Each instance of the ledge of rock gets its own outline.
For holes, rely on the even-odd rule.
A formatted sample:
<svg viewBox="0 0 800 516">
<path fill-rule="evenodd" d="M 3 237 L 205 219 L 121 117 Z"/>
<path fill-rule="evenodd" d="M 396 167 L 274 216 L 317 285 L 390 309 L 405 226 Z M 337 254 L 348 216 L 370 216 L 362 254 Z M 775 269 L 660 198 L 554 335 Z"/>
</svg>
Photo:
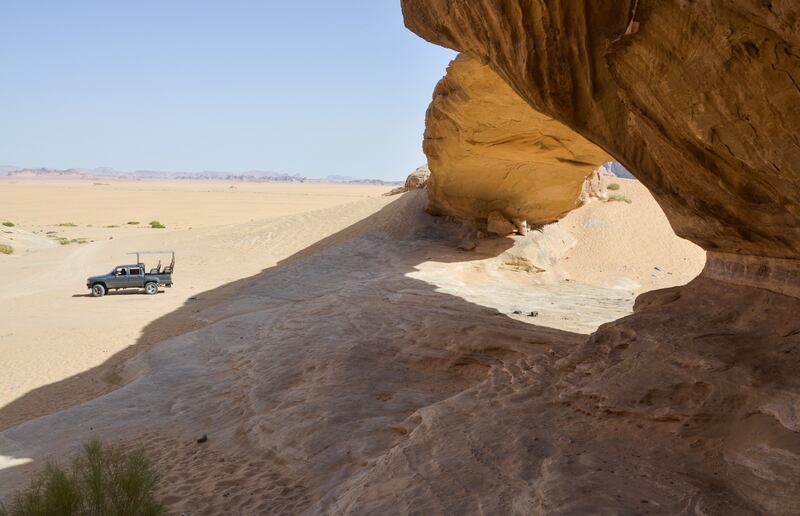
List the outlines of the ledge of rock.
<svg viewBox="0 0 800 516">
<path fill-rule="evenodd" d="M 790 0 L 738 0 L 721 6 L 713 1 L 623 0 L 616 2 L 575 2 L 564 0 L 474 2 L 470 0 L 402 0 L 406 25 L 425 39 L 469 54 L 490 66 L 535 110 L 557 119 L 609 152 L 653 192 L 678 234 L 716 252 L 796 259 L 800 253 L 800 107 L 800 5 Z"/>
<path fill-rule="evenodd" d="M 506 218 L 506 225 L 520 225 L 511 221 L 526 221 L 533 226 L 552 222 L 583 203 L 584 181 L 601 165 L 610 159 L 606 153 L 561 123 L 534 110 L 488 66 L 469 56 L 461 55 L 449 64 L 447 75 L 438 83 L 426 116 L 424 147 L 432 173 L 428 186 L 428 211 L 436 215 L 446 215 L 492 222 L 500 218 Z"/>
</svg>

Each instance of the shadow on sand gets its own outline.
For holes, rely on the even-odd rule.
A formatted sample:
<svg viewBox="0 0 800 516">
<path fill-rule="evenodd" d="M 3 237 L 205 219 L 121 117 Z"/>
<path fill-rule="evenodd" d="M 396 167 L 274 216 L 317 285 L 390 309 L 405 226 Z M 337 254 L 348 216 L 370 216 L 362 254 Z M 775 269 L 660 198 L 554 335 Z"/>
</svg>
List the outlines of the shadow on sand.
<svg viewBox="0 0 800 516">
<path fill-rule="evenodd" d="M 480 254 L 457 251 L 453 233 L 460 229 L 452 223 L 423 214 L 419 194 L 407 194 L 371 216 L 300 251 L 257 274 L 193 296 L 178 309 L 149 323 L 135 344 L 123 350 L 96 367 L 66 379 L 34 390 L 0 409 L 0 429 L 19 434 L 37 426 L 34 420 L 18 430 L 11 428 L 22 423 L 97 398 L 131 381 L 125 370 L 125 362 L 168 339 L 204 328 L 226 318 L 225 310 L 238 299 L 246 298 L 251 305 L 274 304 L 283 297 L 303 314 L 301 305 L 325 302 L 331 305 L 324 321 L 309 321 L 309 328 L 297 331 L 297 342 L 284 344 L 300 346 L 326 339 L 324 325 L 332 332 L 358 327 L 362 334 L 354 336 L 346 352 L 342 351 L 334 383 L 341 381 L 341 390 L 356 389 L 350 384 L 383 385 L 380 392 L 398 392 L 423 383 L 439 387 L 427 389 L 398 416 L 394 412 L 391 417 L 401 420 L 420 407 L 448 397 L 482 380 L 499 355 L 516 346 L 576 345 L 587 336 L 517 321 L 491 308 L 484 307 L 438 291 L 435 286 L 407 276 L 421 261 L 462 262 L 495 256 L 512 245 L 511 239 L 498 239 L 482 245 Z M 442 347 L 442 356 L 454 355 L 445 344 L 454 331 L 463 332 L 465 341 L 478 342 L 488 351 L 457 352 L 455 358 L 443 358 L 441 363 L 420 357 L 420 362 L 393 363 L 391 357 L 385 371 L 373 371 L 364 366 L 363 354 L 398 354 L 410 348 L 431 349 Z M 381 416 L 382 405 L 371 397 L 359 405 L 361 411 L 375 410 L 374 418 Z M 335 311 L 339 300 L 321 301 L 333 291 L 351 305 L 347 311 Z M 9 480 L 13 470 L 26 470 L 27 466 L 0 471 L 0 479 Z M 80 390 L 80 398 L 63 398 L 60 393 Z M 84 437 L 76 427 L 74 440 L 79 443 Z M 197 317 L 201 313 L 219 313 L 219 317 Z M 414 326 L 424 319 L 425 332 Z M 340 341 L 333 340 L 330 347 L 340 346 Z M 93 427 L 102 432 L 102 421 Z M 38 430 L 34 430 L 29 439 L 35 440 Z M 52 428 L 51 432 L 62 432 L 65 428 Z M 390 299 L 382 305 L 372 301 Z M 421 342 L 420 338 L 431 338 L 431 342 Z M 379 338 L 376 329 L 384 331 Z"/>
</svg>

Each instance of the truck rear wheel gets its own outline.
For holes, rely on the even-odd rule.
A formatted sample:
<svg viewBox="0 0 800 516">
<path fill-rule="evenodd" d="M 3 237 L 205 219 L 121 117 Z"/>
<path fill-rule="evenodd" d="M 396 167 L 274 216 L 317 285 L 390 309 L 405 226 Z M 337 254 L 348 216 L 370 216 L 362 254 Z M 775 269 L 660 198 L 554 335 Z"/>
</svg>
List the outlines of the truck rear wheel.
<svg viewBox="0 0 800 516">
<path fill-rule="evenodd" d="M 155 295 L 158 291 L 158 287 L 157 283 L 153 282 L 147 282 L 144 287 L 146 294 L 151 295 Z"/>
<path fill-rule="evenodd" d="M 105 295 L 106 293 L 106 289 L 104 285 L 99 283 L 92 285 L 92 295 L 95 297 L 101 297 Z"/>
</svg>

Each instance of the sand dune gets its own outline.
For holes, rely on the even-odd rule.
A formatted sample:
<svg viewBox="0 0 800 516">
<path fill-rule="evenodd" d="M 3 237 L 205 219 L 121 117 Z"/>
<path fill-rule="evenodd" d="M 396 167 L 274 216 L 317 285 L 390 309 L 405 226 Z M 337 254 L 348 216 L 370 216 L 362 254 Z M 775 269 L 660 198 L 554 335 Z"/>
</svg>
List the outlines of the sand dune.
<svg viewBox="0 0 800 516">
<path fill-rule="evenodd" d="M 190 269 L 265 267 L 241 260 L 251 254 L 278 265 L 237 284 L 182 293 L 194 297 L 145 324 L 126 329 L 128 338 L 139 332 L 137 353 L 124 351 L 74 385 L 68 380 L 22 395 L 1 410 L 6 421 L 16 423 L 71 402 L 60 395 L 75 390 L 72 402 L 85 399 L 88 384 L 113 374 L 120 388 L 81 405 L 22 423 L 1 433 L 0 497 L 7 495 L 44 457 L 63 457 L 91 436 L 143 446 L 164 473 L 162 496 L 173 512 L 190 514 L 308 512 L 456 511 L 486 503 L 486 489 L 450 496 L 455 484 L 469 485 L 469 475 L 494 483 L 519 482 L 513 457 L 516 444 L 507 449 L 487 447 L 486 433 L 496 432 L 487 413 L 478 434 L 458 433 L 476 423 L 464 410 L 475 396 L 503 401 L 494 416 L 517 417 L 514 399 L 548 377 L 532 375 L 583 342 L 588 330 L 631 311 L 632 291 L 572 283 L 502 268 L 500 256 L 521 244 L 511 239 L 483 240 L 472 254 L 457 250 L 461 226 L 423 214 L 424 191 L 387 199 L 366 199 L 347 206 L 304 215 L 176 234 L 169 240 L 182 249 L 242 249 L 225 263 L 185 258 L 180 267 Z M 94 333 L 96 343 L 114 332 L 120 311 L 138 312 L 147 302 L 178 298 L 178 287 L 158 297 L 112 296 L 102 299 L 106 312 L 93 317 L 111 319 L 104 331 Z M 612 232 L 627 209 L 599 203 L 585 207 L 607 221 Z M 505 283 L 520 282 L 510 298 L 492 294 L 485 275 L 503 276 Z M 534 318 L 512 314 L 514 307 L 536 309 L 542 314 Z M 118 251 L 110 248 L 90 259 L 102 262 Z M 487 511 L 510 509 L 499 497 Z M 83 307 L 99 305 L 96 299 L 74 298 Z M 676 239 L 671 233 L 650 233 L 651 238 Z M 210 437 L 204 446 L 194 442 L 202 433 Z M 107 391 L 111 382 L 98 385 L 96 393 Z M 23 300 L 14 318 L 23 316 Z M 114 240 L 103 246 L 123 245 Z"/>
</svg>

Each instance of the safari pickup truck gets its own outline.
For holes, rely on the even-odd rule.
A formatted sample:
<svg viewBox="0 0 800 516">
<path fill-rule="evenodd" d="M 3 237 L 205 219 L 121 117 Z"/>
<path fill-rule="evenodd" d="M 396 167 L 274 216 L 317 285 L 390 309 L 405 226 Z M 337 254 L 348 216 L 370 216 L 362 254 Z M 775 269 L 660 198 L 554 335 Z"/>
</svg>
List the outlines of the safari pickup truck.
<svg viewBox="0 0 800 516">
<path fill-rule="evenodd" d="M 87 288 L 91 290 L 92 295 L 96 297 L 103 297 L 109 290 L 129 289 L 144 289 L 145 294 L 154 295 L 159 291 L 159 286 L 171 287 L 175 261 L 175 252 L 171 251 L 135 251 L 126 254 L 136 255 L 136 265 L 118 265 L 109 273 L 87 278 L 86 283 Z M 156 266 L 147 272 L 145 265 L 140 259 L 140 254 L 172 254 L 171 263 L 162 269 L 160 260 Z"/>
</svg>

